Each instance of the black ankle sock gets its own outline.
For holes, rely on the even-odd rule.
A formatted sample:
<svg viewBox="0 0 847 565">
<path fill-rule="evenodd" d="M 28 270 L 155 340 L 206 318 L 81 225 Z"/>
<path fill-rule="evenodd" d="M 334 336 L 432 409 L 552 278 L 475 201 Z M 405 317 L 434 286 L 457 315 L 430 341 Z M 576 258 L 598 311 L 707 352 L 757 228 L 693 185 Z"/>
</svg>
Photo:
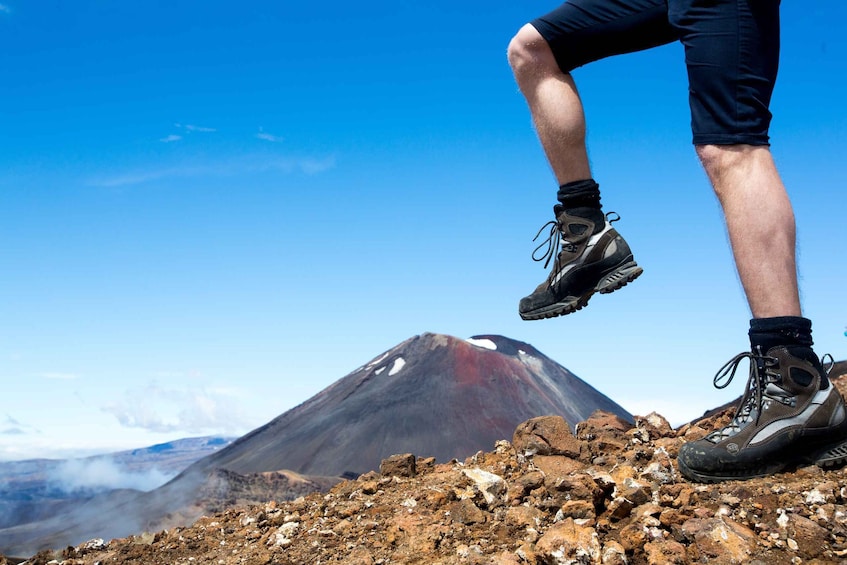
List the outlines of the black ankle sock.
<svg viewBox="0 0 847 565">
<path fill-rule="evenodd" d="M 558 191 L 557 196 L 558 201 L 568 210 L 576 208 L 592 208 L 601 210 L 599 186 L 592 178 L 568 183 L 561 185 Z"/>
<path fill-rule="evenodd" d="M 557 197 L 562 206 L 569 214 L 590 220 L 595 224 L 594 233 L 601 231 L 605 225 L 605 217 L 601 208 L 599 186 L 592 178 L 563 184 L 558 190 Z"/>
<path fill-rule="evenodd" d="M 786 316 L 782 317 L 751 319 L 749 334 L 751 345 L 754 351 L 760 346 L 764 353 L 772 347 L 781 346 L 810 347 L 814 344 L 811 335 L 811 321 L 803 317 Z"/>
</svg>

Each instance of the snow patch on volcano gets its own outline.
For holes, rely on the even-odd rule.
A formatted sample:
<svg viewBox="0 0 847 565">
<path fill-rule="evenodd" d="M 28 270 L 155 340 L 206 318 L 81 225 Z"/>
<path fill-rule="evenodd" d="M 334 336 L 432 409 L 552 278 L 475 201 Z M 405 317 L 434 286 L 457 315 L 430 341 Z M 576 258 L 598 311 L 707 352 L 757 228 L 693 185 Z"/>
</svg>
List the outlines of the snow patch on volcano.
<svg viewBox="0 0 847 565">
<path fill-rule="evenodd" d="M 393 376 L 397 374 L 405 366 L 406 362 L 401 356 L 395 360 L 391 369 L 389 372 L 389 376 Z"/>
<path fill-rule="evenodd" d="M 465 340 L 472 345 L 489 350 L 496 351 L 497 347 L 493 341 L 489 339 L 478 339 L 470 338 Z"/>
</svg>

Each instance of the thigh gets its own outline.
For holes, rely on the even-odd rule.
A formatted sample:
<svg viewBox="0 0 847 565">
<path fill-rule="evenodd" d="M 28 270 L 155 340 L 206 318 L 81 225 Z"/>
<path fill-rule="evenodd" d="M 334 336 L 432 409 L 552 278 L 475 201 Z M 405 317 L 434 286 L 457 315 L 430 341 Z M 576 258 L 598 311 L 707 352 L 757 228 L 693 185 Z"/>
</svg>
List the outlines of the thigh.
<svg viewBox="0 0 847 565">
<path fill-rule="evenodd" d="M 777 74 L 779 54 L 779 0 L 669 0 L 669 19 L 685 48 L 685 56 L 689 79 L 689 99 L 691 110 L 693 140 L 695 144 L 738 144 L 767 145 L 769 141 L 768 131 L 771 120 L 769 106 Z"/>
<path fill-rule="evenodd" d="M 677 39 L 676 31 L 668 22 L 668 0 L 569 0 L 555 10 L 531 22 L 550 46 L 561 69 L 567 72 L 592 61 L 614 55 L 637 51 L 668 43 Z"/>
</svg>

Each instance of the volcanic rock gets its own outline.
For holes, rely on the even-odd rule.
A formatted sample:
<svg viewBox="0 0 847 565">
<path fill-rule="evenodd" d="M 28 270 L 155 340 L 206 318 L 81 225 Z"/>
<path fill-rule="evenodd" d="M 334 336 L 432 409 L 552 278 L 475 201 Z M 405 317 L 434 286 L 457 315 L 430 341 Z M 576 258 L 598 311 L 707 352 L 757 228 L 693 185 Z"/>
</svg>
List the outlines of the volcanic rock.
<svg viewBox="0 0 847 565">
<path fill-rule="evenodd" d="M 461 461 L 416 465 L 417 473 L 368 474 L 338 484 L 327 494 L 314 493 L 291 501 L 229 509 L 186 528 L 177 527 L 159 533 L 73 547 L 60 552 L 45 552 L 29 563 L 46 563 L 52 559 L 67 565 L 162 563 L 268 564 L 349 563 L 430 565 L 489 564 L 513 565 L 588 564 L 743 563 L 777 565 L 843 563 L 847 555 L 847 487 L 847 471 L 803 467 L 766 478 L 710 484 L 694 484 L 681 479 L 674 459 L 667 456 L 667 444 L 682 445 L 686 431 L 678 430 L 668 437 L 664 426 L 651 425 L 663 433 L 642 435 L 637 429 L 604 429 L 596 423 L 609 420 L 609 414 L 597 414 L 577 427 L 581 436 L 588 429 L 594 436 L 581 460 L 559 455 L 532 455 L 500 440 L 493 452 L 480 452 Z M 536 460 L 563 457 L 576 466 L 539 468 Z M 705 430 L 712 430 L 722 417 L 699 423 Z M 657 468 L 664 468 L 667 476 L 654 473 Z M 538 422 L 521 425 L 524 430 Z"/>
</svg>

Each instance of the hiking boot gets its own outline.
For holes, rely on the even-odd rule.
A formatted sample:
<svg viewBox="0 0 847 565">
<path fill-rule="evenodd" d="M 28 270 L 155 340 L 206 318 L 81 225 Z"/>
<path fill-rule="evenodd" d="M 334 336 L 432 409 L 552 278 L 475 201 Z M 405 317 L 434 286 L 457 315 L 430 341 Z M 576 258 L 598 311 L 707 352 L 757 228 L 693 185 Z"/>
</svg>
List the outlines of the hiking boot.
<svg viewBox="0 0 847 565">
<path fill-rule="evenodd" d="M 798 464 L 816 464 L 822 467 L 833 467 L 847 462 L 847 410 L 840 394 L 829 381 L 820 361 L 809 347 L 771 347 L 767 352 L 742 353 L 730 360 L 714 378 L 716 388 L 727 387 L 743 358 L 750 358 L 750 376 L 736 413 L 729 424 L 699 440 L 684 444 L 678 453 L 678 466 L 683 475 L 692 481 L 711 482 L 767 476 Z"/>
<path fill-rule="evenodd" d="M 539 285 L 533 293 L 519 301 L 519 315 L 525 320 L 543 319 L 571 313 L 584 307 L 595 292 L 610 293 L 622 287 L 639 276 L 644 271 L 636 263 L 628 245 L 610 224 L 620 219 L 615 213 L 606 214 L 602 225 L 597 225 L 594 221 L 567 213 L 561 205 L 555 205 L 556 220 L 548 222 L 539 231 L 533 241 L 550 225 L 550 232 L 547 240 L 533 251 L 533 260 L 544 261 L 545 269 L 554 257 L 552 269 L 546 281 Z M 538 252 L 544 248 L 544 256 L 537 257 Z"/>
</svg>

